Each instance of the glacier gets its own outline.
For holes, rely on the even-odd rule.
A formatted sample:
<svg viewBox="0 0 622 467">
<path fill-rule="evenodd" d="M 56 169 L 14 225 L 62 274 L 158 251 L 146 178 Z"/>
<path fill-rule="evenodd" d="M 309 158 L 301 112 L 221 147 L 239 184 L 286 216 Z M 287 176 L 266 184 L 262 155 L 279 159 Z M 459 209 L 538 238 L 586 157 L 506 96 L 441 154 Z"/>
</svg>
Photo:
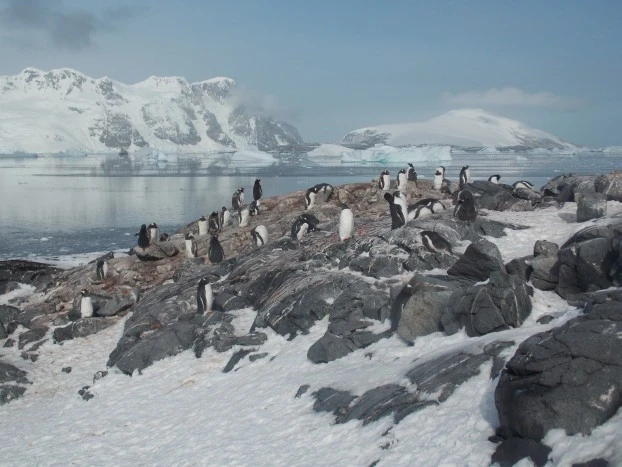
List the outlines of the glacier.
<svg viewBox="0 0 622 467">
<path fill-rule="evenodd" d="M 408 162 L 415 163 L 440 162 L 451 160 L 451 147 L 444 145 L 433 145 L 398 147 L 380 144 L 374 146 L 367 149 L 353 149 L 341 145 L 329 144 L 322 144 L 306 154 L 308 159 L 316 164 L 325 166 L 357 164 L 382 164 L 390 165 L 397 164 L 405 166 Z"/>
</svg>

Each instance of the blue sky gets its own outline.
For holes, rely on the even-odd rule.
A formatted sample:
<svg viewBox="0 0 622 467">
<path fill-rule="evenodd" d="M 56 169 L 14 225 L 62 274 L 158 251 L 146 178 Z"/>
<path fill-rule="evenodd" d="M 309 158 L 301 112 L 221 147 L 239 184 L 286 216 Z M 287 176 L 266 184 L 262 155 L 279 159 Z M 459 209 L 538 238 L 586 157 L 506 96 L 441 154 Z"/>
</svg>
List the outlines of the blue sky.
<svg viewBox="0 0 622 467">
<path fill-rule="evenodd" d="M 306 141 L 337 141 L 351 129 L 378 124 L 425 120 L 453 108 L 479 107 L 523 122 L 581 144 L 600 146 L 622 144 L 622 1 L 551 1 L 418 1 L 318 0 L 154 1 L 0 0 L 0 75 L 16 74 L 29 65 L 44 70 L 69 66 L 93 77 L 107 76 L 126 83 L 137 82 L 151 75 L 181 75 L 191 82 L 218 76 L 229 76 L 265 110 L 296 125 Z"/>
</svg>

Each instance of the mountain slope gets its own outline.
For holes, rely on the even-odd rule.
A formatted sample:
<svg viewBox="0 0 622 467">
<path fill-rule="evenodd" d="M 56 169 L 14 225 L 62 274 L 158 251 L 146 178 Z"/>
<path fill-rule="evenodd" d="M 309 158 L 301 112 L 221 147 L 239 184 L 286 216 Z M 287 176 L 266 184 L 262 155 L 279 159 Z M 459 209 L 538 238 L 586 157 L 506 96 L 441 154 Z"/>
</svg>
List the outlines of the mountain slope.
<svg viewBox="0 0 622 467">
<path fill-rule="evenodd" d="M 248 113 L 236 97 L 236 84 L 231 78 L 220 77 L 190 84 L 182 77 L 150 77 L 139 83 L 128 85 L 106 78 L 94 79 L 72 69 L 60 69 L 46 72 L 30 68 L 17 75 L 0 77 L 0 152 L 29 151 L 37 152 L 80 151 L 117 151 L 121 148 L 134 149 L 148 146 L 159 149 L 186 152 L 220 151 L 233 149 L 290 150 L 304 143 L 295 127 L 283 122 L 277 122 L 268 117 Z"/>
<path fill-rule="evenodd" d="M 457 109 L 423 122 L 382 125 L 355 130 L 343 136 L 342 143 L 363 148 L 367 148 L 379 143 L 389 144 L 394 146 L 428 144 L 446 144 L 465 147 L 484 146 L 506 147 L 511 146 L 522 146 L 530 148 L 563 149 L 575 149 L 577 146 L 549 133 L 536 129 L 531 128 L 521 122 L 498 116 L 481 109 Z"/>
</svg>

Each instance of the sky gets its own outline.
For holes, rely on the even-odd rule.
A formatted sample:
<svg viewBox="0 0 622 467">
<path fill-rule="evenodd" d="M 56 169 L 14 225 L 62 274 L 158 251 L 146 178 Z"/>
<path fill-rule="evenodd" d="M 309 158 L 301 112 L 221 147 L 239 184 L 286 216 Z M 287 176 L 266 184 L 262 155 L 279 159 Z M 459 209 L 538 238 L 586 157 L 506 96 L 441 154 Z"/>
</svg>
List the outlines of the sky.
<svg viewBox="0 0 622 467">
<path fill-rule="evenodd" d="M 244 95 L 276 118 L 293 123 L 308 142 L 338 142 L 345 133 L 365 126 L 426 120 L 454 108 L 475 107 L 518 120 L 576 143 L 592 146 L 622 145 L 622 85 L 622 2 L 616 0 L 462 1 L 282 0 L 208 0 L 134 0 L 130 1 L 54 0 L 0 0 L 0 75 L 19 74 L 26 66 L 47 70 L 69 66 L 95 78 L 106 76 L 131 85 L 150 76 L 184 76 L 190 83 L 223 75 L 234 79 Z"/>
</svg>

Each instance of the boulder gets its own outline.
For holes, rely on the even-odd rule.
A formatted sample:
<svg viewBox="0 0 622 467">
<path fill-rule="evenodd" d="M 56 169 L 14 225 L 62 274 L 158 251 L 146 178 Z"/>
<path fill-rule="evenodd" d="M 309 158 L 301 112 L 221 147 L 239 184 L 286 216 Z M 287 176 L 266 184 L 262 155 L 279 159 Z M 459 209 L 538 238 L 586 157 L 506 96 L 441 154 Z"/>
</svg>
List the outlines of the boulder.
<svg viewBox="0 0 622 467">
<path fill-rule="evenodd" d="M 551 428 L 562 428 L 571 436 L 579 433 L 588 434 L 616 413 L 622 403 L 622 357 L 619 340 L 622 330 L 622 316 L 618 311 L 607 319 L 592 312 L 569 321 L 562 326 L 533 336 L 522 343 L 515 354 L 506 365 L 506 369 L 502 374 L 495 392 L 495 402 L 499 415 L 501 430 L 505 437 L 516 436 L 540 441 Z"/>
<path fill-rule="evenodd" d="M 162 242 L 149 245 L 147 248 L 142 248 L 138 246 L 133 247 L 133 251 L 141 261 L 156 261 L 175 256 L 180 252 L 172 242 Z"/>
<path fill-rule="evenodd" d="M 521 278 L 526 281 L 530 279 L 532 271 L 531 261 L 533 258 L 533 256 L 524 256 L 526 257 L 516 258 L 512 260 L 506 264 L 505 269 L 507 273 L 515 275 Z"/>
<path fill-rule="evenodd" d="M 575 193 L 575 198 L 577 205 L 577 222 L 584 222 L 593 219 L 605 217 L 607 213 L 607 197 L 604 193 L 588 192 Z"/>
<path fill-rule="evenodd" d="M 61 271 L 47 264 L 40 263 L 22 260 L 8 260 L 6 261 L 0 261 L 0 285 L 6 282 L 11 281 L 32 285 L 39 288 L 44 286 L 50 283 L 54 275 Z"/>
<path fill-rule="evenodd" d="M 503 441 L 497 447 L 491 458 L 492 464 L 502 467 L 512 467 L 523 459 L 529 459 L 536 467 L 542 467 L 547 463 L 551 448 L 533 440 L 513 437 Z"/>
<path fill-rule="evenodd" d="M 20 385 L 31 384 L 26 377 L 26 372 L 10 364 L 0 361 L 0 405 L 7 403 L 21 396 L 26 391 L 26 387 Z"/>
<path fill-rule="evenodd" d="M 534 246 L 534 258 L 529 262 L 532 268 L 532 272 L 530 276 L 531 281 L 534 287 L 541 290 L 554 290 L 559 280 L 558 274 L 559 268 L 557 255 L 559 248 L 557 244 L 551 242 L 538 240 Z"/>
<path fill-rule="evenodd" d="M 500 252 L 495 244 L 482 238 L 468 246 L 465 252 L 451 268 L 447 270 L 447 275 L 461 277 L 476 281 L 484 281 L 489 278 L 491 273 L 495 271 L 505 271 L 505 269 Z"/>
<path fill-rule="evenodd" d="M 17 317 L 21 312 L 19 308 L 13 306 L 7 305 L 0 305 L 0 322 L 6 327 L 11 323 L 15 321 Z"/>
<path fill-rule="evenodd" d="M 96 333 L 111 326 L 118 321 L 113 319 L 93 318 L 81 318 L 64 327 L 59 327 L 54 330 L 53 335 L 53 339 L 55 343 L 60 343 L 64 341 L 88 336 Z"/>
<path fill-rule="evenodd" d="M 45 334 L 47 333 L 48 329 L 47 327 L 39 327 L 28 330 L 19 335 L 18 344 L 18 349 L 23 349 L 27 344 L 38 341 L 44 338 Z"/>
<path fill-rule="evenodd" d="M 122 297 L 114 296 L 102 306 L 98 307 L 97 311 L 95 313 L 96 316 L 103 317 L 107 317 L 114 316 L 132 307 L 136 302 L 136 296 L 126 296 Z"/>
</svg>

